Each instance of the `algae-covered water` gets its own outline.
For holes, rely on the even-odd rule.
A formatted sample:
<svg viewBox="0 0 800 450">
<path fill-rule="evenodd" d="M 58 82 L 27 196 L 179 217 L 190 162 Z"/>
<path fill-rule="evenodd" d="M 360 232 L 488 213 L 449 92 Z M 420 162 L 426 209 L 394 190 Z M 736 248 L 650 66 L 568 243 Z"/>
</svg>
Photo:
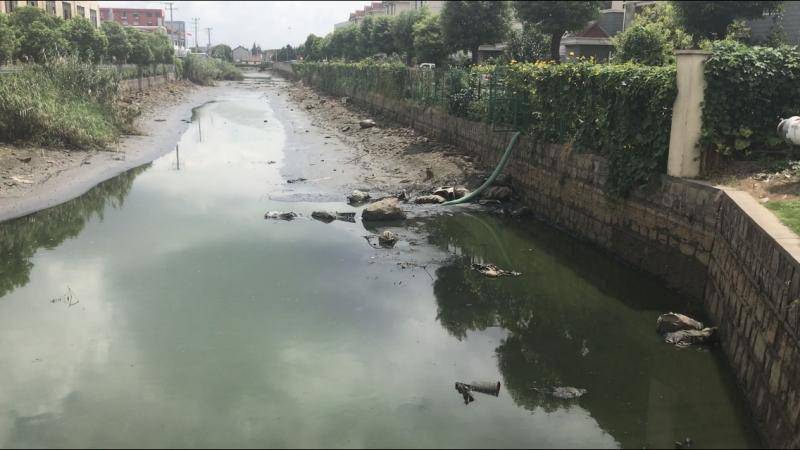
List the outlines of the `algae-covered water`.
<svg viewBox="0 0 800 450">
<path fill-rule="evenodd" d="M 597 251 L 536 223 L 507 221 L 467 208 L 413 214 L 409 222 L 390 226 L 402 239 L 394 249 L 373 248 L 365 237 L 383 230 L 349 222 L 320 223 L 308 217 L 317 208 L 352 212 L 335 180 L 288 185 L 285 178 L 300 174 L 303 149 L 323 136 L 293 132 L 287 118 L 252 85 L 231 86 L 225 98 L 200 108 L 176 152 L 105 183 L 72 202 L 0 226 L 0 447 L 672 447 L 674 442 L 690 437 L 697 447 L 751 447 L 760 445 L 723 358 L 715 350 L 674 348 L 662 343 L 654 330 L 656 316 L 665 311 L 696 312 L 688 301 L 638 272 L 627 269 Z M 499 397 L 478 394 L 468 406 L 454 388 L 454 382 L 501 381 Z M 524 273 L 518 278 L 486 279 L 469 267 L 472 262 L 489 262 Z M 587 394 L 577 400 L 560 400 L 541 392 L 556 385 L 587 389 Z M 263 219 L 268 210 L 295 211 L 302 217 L 288 223 Z"/>
</svg>

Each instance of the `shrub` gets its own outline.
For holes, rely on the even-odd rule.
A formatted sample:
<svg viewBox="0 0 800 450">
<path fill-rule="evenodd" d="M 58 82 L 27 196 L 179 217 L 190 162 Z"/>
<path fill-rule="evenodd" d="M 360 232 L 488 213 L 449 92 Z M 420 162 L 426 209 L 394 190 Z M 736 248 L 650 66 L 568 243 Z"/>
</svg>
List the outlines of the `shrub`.
<svg viewBox="0 0 800 450">
<path fill-rule="evenodd" d="M 232 64 L 228 62 L 197 55 L 188 55 L 183 62 L 183 73 L 185 77 L 195 83 L 203 85 L 212 85 L 214 80 L 241 80 L 243 77 L 241 71 Z"/>
<path fill-rule="evenodd" d="M 661 27 L 655 24 L 650 24 L 642 25 L 638 24 L 629 28 L 614 38 L 614 44 L 615 50 L 614 61 L 620 63 L 631 62 L 654 66 L 663 65 L 670 61 L 672 57 L 672 49 L 667 39 L 667 35 Z"/>
<path fill-rule="evenodd" d="M 775 48 L 765 47 L 749 47 L 734 41 L 719 41 L 709 45 L 713 55 L 705 65 L 706 92 L 703 107 L 703 125 L 701 144 L 705 150 L 713 150 L 725 155 L 744 156 L 756 151 L 785 149 L 785 145 L 774 129 L 780 119 L 797 115 L 800 102 L 800 57 L 797 47 L 783 46 Z"/>
</svg>

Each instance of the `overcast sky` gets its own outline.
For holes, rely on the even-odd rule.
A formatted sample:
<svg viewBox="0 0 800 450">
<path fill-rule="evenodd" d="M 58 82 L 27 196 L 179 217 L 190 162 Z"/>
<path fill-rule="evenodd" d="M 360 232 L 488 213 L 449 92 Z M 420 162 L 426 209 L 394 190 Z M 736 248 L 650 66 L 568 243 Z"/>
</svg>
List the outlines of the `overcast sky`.
<svg viewBox="0 0 800 450">
<path fill-rule="evenodd" d="M 303 43 L 309 32 L 323 36 L 333 30 L 333 25 L 348 19 L 350 13 L 370 3 L 365 1 L 206 1 L 176 1 L 174 5 L 174 19 L 186 21 L 188 32 L 193 32 L 190 25 L 191 18 L 196 17 L 200 19 L 198 41 L 199 45 L 206 45 L 207 37 L 204 28 L 211 27 L 211 44 L 225 43 L 233 47 L 240 44 L 249 48 L 256 41 L 263 49 L 278 48 L 290 44 L 294 45 Z M 170 20 L 168 8 L 163 2 L 137 1 L 100 1 L 101 7 L 120 7 L 161 8 L 166 10 L 166 20 Z M 193 45 L 193 37 L 187 36 L 187 45 Z"/>
</svg>

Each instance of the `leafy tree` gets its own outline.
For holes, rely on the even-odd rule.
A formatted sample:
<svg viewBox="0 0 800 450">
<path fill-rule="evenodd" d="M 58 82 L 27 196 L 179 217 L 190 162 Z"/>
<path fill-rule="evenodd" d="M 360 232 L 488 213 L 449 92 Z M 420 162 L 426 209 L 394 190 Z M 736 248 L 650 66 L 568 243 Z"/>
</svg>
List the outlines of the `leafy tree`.
<svg viewBox="0 0 800 450">
<path fill-rule="evenodd" d="M 644 8 L 636 14 L 632 25 L 644 25 L 653 24 L 658 25 L 667 38 L 670 45 L 673 50 L 690 48 L 692 44 L 692 36 L 686 32 L 680 19 L 677 15 L 675 8 L 671 3 L 663 2 Z"/>
<path fill-rule="evenodd" d="M 377 16 L 374 21 L 371 31 L 370 38 L 373 43 L 373 47 L 377 52 L 384 53 L 388 55 L 396 52 L 396 48 L 394 44 L 391 31 L 392 25 L 392 20 L 386 16 Z"/>
<path fill-rule="evenodd" d="M 414 43 L 413 28 L 416 23 L 429 14 L 427 8 L 423 8 L 416 10 L 406 11 L 395 17 L 391 24 L 390 31 L 394 47 L 398 53 L 405 53 L 406 65 L 410 65 L 413 54 Z"/>
<path fill-rule="evenodd" d="M 615 54 L 613 58 L 615 62 L 633 62 L 641 64 L 658 66 L 666 64 L 671 58 L 671 54 L 672 50 L 666 34 L 657 24 L 634 24 L 623 32 L 614 38 Z"/>
<path fill-rule="evenodd" d="M 360 47 L 361 37 L 361 33 L 358 27 L 354 25 L 350 25 L 335 30 L 331 36 L 329 47 L 329 51 L 332 57 L 354 60 L 360 59 L 363 55 Z"/>
<path fill-rule="evenodd" d="M 449 53 L 442 38 L 442 28 L 439 15 L 426 15 L 413 26 L 414 53 L 420 62 L 433 62 L 438 64 L 446 58 Z"/>
<path fill-rule="evenodd" d="M 219 44 L 212 47 L 209 52 L 209 56 L 225 61 L 229 62 L 233 62 L 233 53 L 231 47 L 224 44 Z"/>
<path fill-rule="evenodd" d="M 304 58 L 310 60 L 314 60 L 314 61 L 323 59 L 323 52 L 324 38 L 319 37 L 311 33 L 307 38 L 303 45 L 304 49 Z"/>
<path fill-rule="evenodd" d="M 14 10 L 9 19 L 10 24 L 16 31 L 17 37 L 16 58 L 21 60 L 41 62 L 65 53 L 68 45 L 61 31 L 62 19 L 49 15 L 43 10 L 33 7 L 21 7 Z"/>
<path fill-rule="evenodd" d="M 536 27 L 543 32 L 550 35 L 550 54 L 552 61 L 560 62 L 560 45 L 563 34 L 569 31 L 578 31 L 582 29 L 599 14 L 600 1 L 514 1 L 514 9 L 518 18 L 526 25 Z"/>
<path fill-rule="evenodd" d="M 503 1 L 446 1 L 440 15 L 441 27 L 445 44 L 449 50 L 469 50 L 472 54 L 472 63 L 478 63 L 478 49 L 480 45 L 496 43 L 505 40 L 510 28 L 510 17 L 508 3 Z M 536 3 L 550 3 L 548 2 L 532 2 Z"/>
<path fill-rule="evenodd" d="M 129 42 L 131 46 L 131 50 L 127 62 L 141 66 L 145 66 L 153 63 L 154 59 L 153 53 L 146 36 L 140 31 L 130 28 L 126 28 L 125 31 Z"/>
<path fill-rule="evenodd" d="M 549 38 L 536 28 L 525 24 L 522 29 L 514 30 L 510 32 L 506 54 L 507 58 L 523 62 L 532 62 L 546 59 L 549 54 Z"/>
<path fill-rule="evenodd" d="M 373 16 L 366 16 L 360 23 L 358 26 L 359 31 L 358 40 L 358 52 L 362 57 L 374 55 L 378 51 L 373 38 L 374 20 Z"/>
<path fill-rule="evenodd" d="M 174 49 L 169 38 L 166 34 L 158 33 L 147 33 L 145 35 L 147 43 L 150 47 L 153 58 L 152 63 L 158 63 L 169 64 L 173 62 L 174 58 Z"/>
<path fill-rule="evenodd" d="M 747 25 L 744 20 L 736 19 L 727 27 L 725 39 L 734 40 L 742 43 L 746 43 L 750 40 L 751 36 L 751 29 Z"/>
<path fill-rule="evenodd" d="M 68 43 L 71 54 L 72 53 L 82 60 L 98 62 L 105 58 L 108 45 L 108 40 L 105 34 L 96 28 L 88 19 L 81 17 L 77 17 L 64 22 L 61 28 L 64 37 Z"/>
<path fill-rule="evenodd" d="M 782 1 L 703 1 L 699 2 L 689 1 L 674 1 L 674 5 L 677 13 L 689 33 L 698 41 L 703 38 L 714 39 L 720 39 L 724 38 L 729 25 L 736 19 L 751 19 L 761 17 L 763 13 L 776 11 L 780 9 Z"/>
<path fill-rule="evenodd" d="M 7 15 L 0 15 L 0 65 L 12 61 L 16 49 L 17 41 L 16 32 L 14 28 L 12 28 Z"/>
<path fill-rule="evenodd" d="M 101 30 L 105 35 L 108 43 L 107 50 L 108 57 L 115 63 L 122 64 L 126 62 L 131 51 L 131 46 L 124 28 L 116 22 L 110 21 L 102 23 Z"/>
</svg>

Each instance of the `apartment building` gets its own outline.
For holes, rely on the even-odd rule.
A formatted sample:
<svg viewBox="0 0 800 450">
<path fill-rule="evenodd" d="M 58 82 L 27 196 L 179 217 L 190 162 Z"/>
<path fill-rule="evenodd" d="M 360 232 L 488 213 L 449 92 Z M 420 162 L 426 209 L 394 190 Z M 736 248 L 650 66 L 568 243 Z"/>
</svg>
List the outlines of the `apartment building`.
<svg viewBox="0 0 800 450">
<path fill-rule="evenodd" d="M 146 9 L 124 8 L 100 8 L 101 21 L 114 21 L 124 26 L 141 27 L 164 27 L 164 13 L 163 9 Z"/>
<path fill-rule="evenodd" d="M 425 7 L 433 13 L 438 14 L 442 9 L 445 2 L 441 0 L 408 0 L 404 1 L 383 1 L 383 7 L 387 15 L 394 16 L 398 15 L 405 11 L 418 10 Z"/>
<path fill-rule="evenodd" d="M 67 19 L 74 17 L 83 17 L 91 21 L 95 26 L 99 26 L 100 22 L 100 10 L 98 1 L 46 1 L 28 0 L 24 1 L 18 0 L 9 0 L 5 1 L 0 1 L 0 13 L 11 13 L 15 8 L 26 6 L 33 6 L 44 10 L 49 14 Z"/>
<path fill-rule="evenodd" d="M 168 35 L 172 42 L 173 46 L 180 48 L 186 48 L 186 26 L 185 21 L 165 21 L 164 24 L 167 30 Z"/>
</svg>

